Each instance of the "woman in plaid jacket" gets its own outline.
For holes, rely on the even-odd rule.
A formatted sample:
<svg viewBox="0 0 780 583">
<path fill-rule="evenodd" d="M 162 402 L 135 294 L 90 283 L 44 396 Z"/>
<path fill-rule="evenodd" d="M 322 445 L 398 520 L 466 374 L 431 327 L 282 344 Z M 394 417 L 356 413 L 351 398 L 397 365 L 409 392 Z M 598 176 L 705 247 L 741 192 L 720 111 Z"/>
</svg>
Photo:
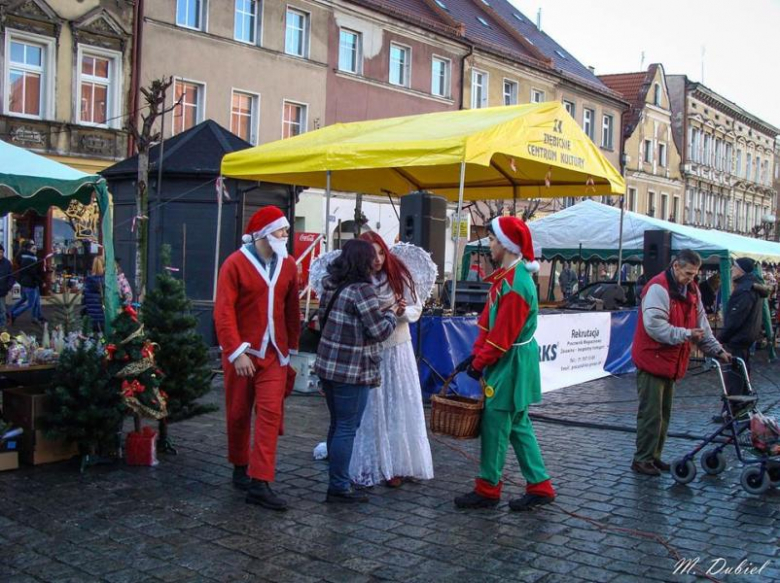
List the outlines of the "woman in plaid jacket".
<svg viewBox="0 0 780 583">
<path fill-rule="evenodd" d="M 327 441 L 329 460 L 329 486 L 326 502 L 366 502 L 367 496 L 352 489 L 349 470 L 355 436 L 365 408 L 369 390 L 381 382 L 379 370 L 381 343 L 392 335 L 397 325 L 396 313 L 404 313 L 406 306 L 402 301 L 394 311 L 382 311 L 371 278 L 375 253 L 373 246 L 366 241 L 350 240 L 344 246 L 340 255 L 328 267 L 328 276 L 324 283 L 324 292 L 320 300 L 320 322 L 322 333 L 314 370 L 322 381 L 331 418 Z"/>
</svg>

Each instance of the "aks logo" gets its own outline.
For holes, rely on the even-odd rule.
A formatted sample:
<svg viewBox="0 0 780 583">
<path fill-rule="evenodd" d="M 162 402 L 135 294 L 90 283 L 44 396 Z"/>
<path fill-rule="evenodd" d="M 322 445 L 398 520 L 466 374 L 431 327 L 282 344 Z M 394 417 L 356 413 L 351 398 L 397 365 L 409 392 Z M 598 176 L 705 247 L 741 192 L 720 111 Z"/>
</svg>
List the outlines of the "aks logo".
<svg viewBox="0 0 780 583">
<path fill-rule="evenodd" d="M 553 344 L 543 345 L 539 345 L 539 358 L 540 362 L 551 362 L 556 360 L 558 355 L 558 343 Z"/>
</svg>

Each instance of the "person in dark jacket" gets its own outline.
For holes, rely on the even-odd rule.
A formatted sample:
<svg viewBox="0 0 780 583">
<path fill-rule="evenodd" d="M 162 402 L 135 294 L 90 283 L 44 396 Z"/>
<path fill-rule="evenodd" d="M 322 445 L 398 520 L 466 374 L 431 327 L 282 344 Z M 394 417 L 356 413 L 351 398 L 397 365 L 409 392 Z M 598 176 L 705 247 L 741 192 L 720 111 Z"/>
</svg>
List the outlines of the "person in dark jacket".
<svg viewBox="0 0 780 583">
<path fill-rule="evenodd" d="M 397 316 L 404 313 L 407 304 L 401 298 L 394 311 L 382 311 L 372 280 L 375 252 L 372 244 L 362 240 L 350 240 L 344 246 L 341 253 L 327 268 L 328 276 L 324 282 L 324 292 L 321 297 L 319 319 L 322 331 L 314 371 L 322 381 L 330 416 L 327 444 L 329 460 L 329 484 L 326 501 L 348 503 L 368 501 L 367 495 L 352 489 L 349 471 L 355 437 L 368 399 L 368 391 L 380 384 L 381 343 L 392 335 L 397 325 Z"/>
<path fill-rule="evenodd" d="M 94 259 L 91 271 L 91 275 L 86 277 L 85 281 L 82 299 L 83 313 L 89 317 L 95 331 L 103 331 L 105 324 L 105 318 L 103 302 L 103 291 L 105 271 L 105 266 L 103 258 L 98 256 Z"/>
<path fill-rule="evenodd" d="M 23 244 L 22 251 L 18 257 L 17 261 L 19 268 L 15 275 L 21 286 L 21 298 L 10 311 L 10 323 L 13 324 L 14 320 L 27 310 L 31 308 L 33 322 L 38 323 L 42 320 L 40 304 L 40 291 L 44 278 L 44 263 L 37 258 L 37 249 L 33 241 L 27 241 Z"/>
<path fill-rule="evenodd" d="M 7 319 L 5 302 L 7 294 L 10 292 L 14 284 L 13 267 L 11 263 L 5 256 L 5 248 L 0 244 L 0 328 L 5 328 Z"/>
<path fill-rule="evenodd" d="M 762 334 L 763 300 L 769 296 L 771 288 L 761 282 L 755 272 L 756 262 L 750 258 L 744 257 L 736 260 L 732 268 L 733 291 L 724 314 L 724 325 L 719 335 L 719 340 L 733 356 L 743 359 L 748 366 L 751 346 L 760 339 Z M 745 380 L 734 362 L 725 377 L 728 393 L 733 396 L 747 393 Z"/>
</svg>

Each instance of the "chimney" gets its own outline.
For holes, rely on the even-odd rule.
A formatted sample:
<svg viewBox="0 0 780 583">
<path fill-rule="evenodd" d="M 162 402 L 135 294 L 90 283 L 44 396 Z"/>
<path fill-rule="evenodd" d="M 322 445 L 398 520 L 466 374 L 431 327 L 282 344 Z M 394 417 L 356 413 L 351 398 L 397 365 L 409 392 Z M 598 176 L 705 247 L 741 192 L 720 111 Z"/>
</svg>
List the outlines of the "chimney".
<svg viewBox="0 0 780 583">
<path fill-rule="evenodd" d="M 595 75 L 595 67 L 593 66 L 589 66 L 587 67 L 590 72 Z"/>
<path fill-rule="evenodd" d="M 537 29 L 541 31 L 541 19 L 542 11 L 541 6 L 538 10 L 537 15 L 537 24 L 536 22 Z"/>
</svg>

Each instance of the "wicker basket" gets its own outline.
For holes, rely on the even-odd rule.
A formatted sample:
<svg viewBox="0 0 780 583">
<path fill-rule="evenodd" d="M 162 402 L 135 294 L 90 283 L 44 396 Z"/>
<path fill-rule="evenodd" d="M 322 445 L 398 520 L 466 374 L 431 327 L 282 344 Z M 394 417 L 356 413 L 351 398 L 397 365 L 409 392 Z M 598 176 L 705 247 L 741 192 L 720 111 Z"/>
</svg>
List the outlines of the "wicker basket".
<svg viewBox="0 0 780 583">
<path fill-rule="evenodd" d="M 447 395 L 451 382 L 458 373 L 458 370 L 447 378 L 439 394 L 431 396 L 431 429 L 433 433 L 446 435 L 458 439 L 473 439 L 479 437 L 480 424 L 484 402 L 484 398 L 474 399 L 463 397 L 457 394 Z M 481 385 L 484 391 L 484 381 L 480 380 Z"/>
</svg>

